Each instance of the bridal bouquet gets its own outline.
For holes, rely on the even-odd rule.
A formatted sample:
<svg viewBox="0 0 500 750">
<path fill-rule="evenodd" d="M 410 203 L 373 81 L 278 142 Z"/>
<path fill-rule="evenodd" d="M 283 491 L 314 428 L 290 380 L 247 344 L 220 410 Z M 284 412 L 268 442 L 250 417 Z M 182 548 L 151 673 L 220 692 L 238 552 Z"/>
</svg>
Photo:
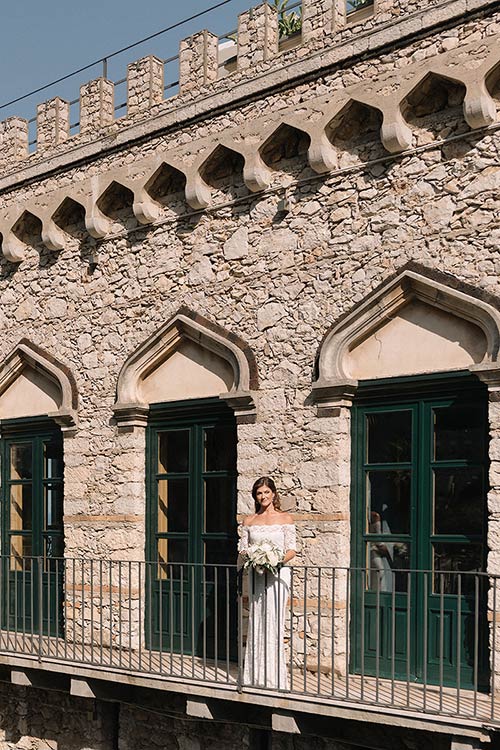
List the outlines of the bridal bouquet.
<svg viewBox="0 0 500 750">
<path fill-rule="evenodd" d="M 269 540 L 261 540 L 260 542 L 252 544 L 248 547 L 247 554 L 247 558 L 244 564 L 244 569 L 253 568 L 255 572 L 261 575 L 266 571 L 276 575 L 283 561 L 284 554 L 282 550 L 273 542 Z"/>
</svg>

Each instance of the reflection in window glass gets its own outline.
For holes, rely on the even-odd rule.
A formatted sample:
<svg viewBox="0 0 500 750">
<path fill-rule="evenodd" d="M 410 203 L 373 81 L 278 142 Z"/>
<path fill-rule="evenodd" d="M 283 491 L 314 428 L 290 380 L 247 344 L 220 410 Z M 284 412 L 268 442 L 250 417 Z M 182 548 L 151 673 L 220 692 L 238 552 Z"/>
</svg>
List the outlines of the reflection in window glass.
<svg viewBox="0 0 500 750">
<path fill-rule="evenodd" d="M 11 501 L 10 508 L 10 527 L 12 531 L 31 530 L 33 518 L 32 509 L 32 488 L 31 484 L 17 484 L 11 485 L 10 492 Z"/>
<path fill-rule="evenodd" d="M 462 593 L 474 593 L 476 576 L 469 573 L 481 570 L 483 552 L 481 544 L 439 543 L 434 543 L 433 548 L 434 593 L 456 594 L 458 590 L 458 582 L 460 577 Z"/>
<path fill-rule="evenodd" d="M 404 592 L 408 590 L 408 571 L 410 567 L 410 544 L 403 542 L 388 542 L 371 542 L 366 544 L 366 563 L 367 571 L 366 586 L 368 590 L 387 592 Z"/>
<path fill-rule="evenodd" d="M 411 470 L 390 470 L 386 471 L 371 471 L 367 473 L 367 533 L 388 535 L 395 534 L 405 534 L 410 532 L 411 480 Z"/>
<path fill-rule="evenodd" d="M 62 561 L 64 550 L 64 541 L 62 535 L 58 535 L 46 535 L 44 539 L 44 555 L 46 559 L 46 569 L 49 569 L 53 571 L 62 570 Z M 56 564 L 56 560 L 60 560 L 58 564 Z M 51 562 L 47 563 L 50 558 Z"/>
<path fill-rule="evenodd" d="M 189 468 L 189 430 L 176 430 L 159 433 L 158 438 L 158 473 L 178 473 L 187 472 Z"/>
<path fill-rule="evenodd" d="M 62 448 L 59 442 L 51 441 L 45 441 L 43 447 L 44 479 L 49 479 L 62 478 L 63 473 L 62 458 Z"/>
<path fill-rule="evenodd" d="M 44 530 L 51 530 L 60 529 L 62 526 L 62 486 L 59 484 L 48 484 L 44 486 L 45 506 L 45 513 Z"/>
<path fill-rule="evenodd" d="M 438 461 L 445 460 L 482 460 L 484 440 L 484 417 L 482 409 L 477 405 L 466 405 L 442 407 L 433 409 L 434 427 L 434 460 Z"/>
<path fill-rule="evenodd" d="M 10 539 L 10 547 L 11 551 L 10 558 L 10 570 L 20 572 L 31 570 L 32 542 L 31 535 L 12 535 Z"/>
<path fill-rule="evenodd" d="M 160 538 L 158 541 L 158 577 L 164 579 L 169 578 L 187 580 L 188 572 L 187 566 L 174 565 L 173 563 L 186 563 L 188 559 L 188 541 L 181 539 L 170 539 Z"/>
<path fill-rule="evenodd" d="M 473 535 L 482 533 L 483 523 L 484 501 L 482 475 L 480 471 L 471 469 L 444 468 L 434 470 L 434 534 L 448 534 Z"/>
<path fill-rule="evenodd" d="M 170 480 L 158 480 L 158 533 L 173 532 L 187 532 L 189 523 L 188 484 L 188 479 L 174 479 Z"/>
<path fill-rule="evenodd" d="M 368 456 L 368 463 L 399 463 L 411 461 L 412 412 L 408 410 L 402 411 L 391 411 L 367 414 Z"/>
<path fill-rule="evenodd" d="M 25 444 L 15 444 L 10 446 L 10 480 L 32 479 L 32 446 L 30 442 Z"/>
<path fill-rule="evenodd" d="M 234 430 L 232 426 L 223 425 L 208 428 L 204 430 L 204 471 L 208 472 L 213 471 L 233 471 L 236 463 L 236 443 Z"/>
</svg>

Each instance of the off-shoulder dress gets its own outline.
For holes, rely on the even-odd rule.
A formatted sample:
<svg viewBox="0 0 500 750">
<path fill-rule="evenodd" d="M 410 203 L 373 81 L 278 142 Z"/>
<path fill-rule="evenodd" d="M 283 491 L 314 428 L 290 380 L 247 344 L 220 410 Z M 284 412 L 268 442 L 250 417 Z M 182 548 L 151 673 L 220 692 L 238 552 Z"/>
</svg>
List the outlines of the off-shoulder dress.
<svg viewBox="0 0 500 750">
<path fill-rule="evenodd" d="M 276 576 L 269 572 L 260 575 L 254 572 L 249 573 L 249 619 L 244 663 L 243 680 L 246 685 L 288 690 L 288 672 L 284 648 L 284 636 L 291 575 L 288 567 L 284 566 Z M 294 524 L 253 525 L 243 525 L 239 527 L 239 539 L 238 551 L 245 556 L 250 545 L 268 540 L 278 546 L 284 553 L 288 550 L 296 550 L 296 533 Z"/>
</svg>

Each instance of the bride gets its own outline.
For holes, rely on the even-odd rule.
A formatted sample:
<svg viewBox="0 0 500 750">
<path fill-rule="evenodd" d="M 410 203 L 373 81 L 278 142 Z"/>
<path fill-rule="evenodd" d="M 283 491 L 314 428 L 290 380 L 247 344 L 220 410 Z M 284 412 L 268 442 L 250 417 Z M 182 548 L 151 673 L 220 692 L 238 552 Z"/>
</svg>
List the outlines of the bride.
<svg viewBox="0 0 500 750">
<path fill-rule="evenodd" d="M 253 484 L 252 494 L 255 504 L 255 514 L 246 517 L 239 529 L 240 538 L 238 550 L 241 555 L 247 556 L 250 545 L 266 541 L 272 542 L 283 553 L 277 574 L 267 571 L 260 574 L 251 569 L 249 576 L 249 622 L 244 663 L 243 680 L 246 685 L 286 690 L 288 686 L 288 674 L 284 650 L 284 631 L 291 576 L 289 568 L 283 567 L 296 555 L 296 536 L 294 523 L 291 515 L 280 510 L 280 502 L 274 481 L 268 477 L 262 477 Z"/>
</svg>

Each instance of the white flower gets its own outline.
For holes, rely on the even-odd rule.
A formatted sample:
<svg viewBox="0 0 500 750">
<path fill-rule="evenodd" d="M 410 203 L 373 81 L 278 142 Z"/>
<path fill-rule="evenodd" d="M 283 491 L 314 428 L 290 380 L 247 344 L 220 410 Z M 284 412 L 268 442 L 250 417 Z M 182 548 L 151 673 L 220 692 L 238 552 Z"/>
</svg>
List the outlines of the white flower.
<svg viewBox="0 0 500 750">
<path fill-rule="evenodd" d="M 248 548 L 247 555 L 247 559 L 245 563 L 245 568 L 252 567 L 257 573 L 262 574 L 267 570 L 274 574 L 277 572 L 277 567 L 283 560 L 283 551 L 272 541 L 264 539 L 257 543 L 251 544 Z"/>
</svg>

